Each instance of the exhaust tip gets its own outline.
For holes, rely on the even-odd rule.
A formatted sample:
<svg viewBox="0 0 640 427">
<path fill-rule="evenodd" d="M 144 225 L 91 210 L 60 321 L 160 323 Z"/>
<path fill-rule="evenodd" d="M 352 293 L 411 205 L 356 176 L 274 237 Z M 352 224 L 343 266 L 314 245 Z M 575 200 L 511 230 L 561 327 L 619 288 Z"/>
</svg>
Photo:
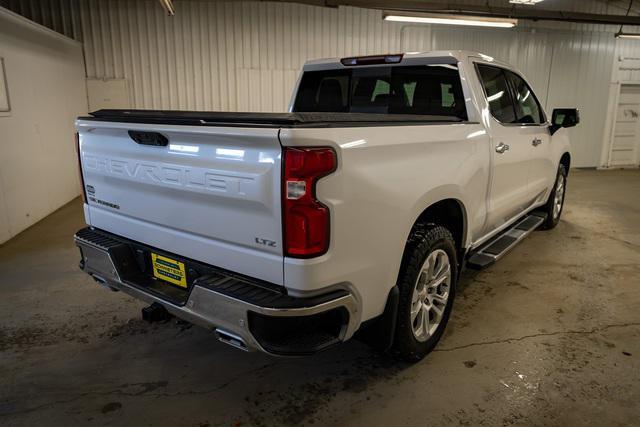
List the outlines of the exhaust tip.
<svg viewBox="0 0 640 427">
<path fill-rule="evenodd" d="M 244 340 L 236 335 L 228 332 L 221 329 L 215 329 L 215 333 L 218 339 L 222 342 L 244 351 L 248 351 L 248 348 Z"/>
<path fill-rule="evenodd" d="M 106 280 L 100 276 L 93 274 L 91 274 L 91 276 L 94 280 L 94 281 L 100 285 L 105 287 L 109 287 L 109 286 Z"/>
</svg>

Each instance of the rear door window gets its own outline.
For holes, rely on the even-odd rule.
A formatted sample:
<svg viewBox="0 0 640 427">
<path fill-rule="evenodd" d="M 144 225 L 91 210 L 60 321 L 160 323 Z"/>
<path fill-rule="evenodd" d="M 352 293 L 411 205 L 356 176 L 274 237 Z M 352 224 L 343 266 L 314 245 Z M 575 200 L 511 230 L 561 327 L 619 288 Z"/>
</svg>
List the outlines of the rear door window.
<svg viewBox="0 0 640 427">
<path fill-rule="evenodd" d="M 515 99 L 516 121 L 517 123 L 526 124 L 542 124 L 545 120 L 543 111 L 533 91 L 527 83 L 521 77 L 510 71 L 504 71 L 508 79 L 512 86 Z"/>
<path fill-rule="evenodd" d="M 502 123 L 509 124 L 516 122 L 516 117 L 515 110 L 509 87 L 505 73 L 501 68 L 479 64 L 477 64 L 477 70 L 489 104 L 489 108 L 492 115 L 495 119 Z"/>
<path fill-rule="evenodd" d="M 344 70 L 313 71 L 304 73 L 294 105 L 294 112 L 347 112 L 393 114 L 408 114 L 438 116 L 467 120 L 467 113 L 458 68 L 454 65 L 444 64 L 442 65 L 367 67 Z"/>
<path fill-rule="evenodd" d="M 451 116 L 467 120 L 467 115 L 463 92 L 457 67 L 452 65 L 446 64 L 442 65 L 428 65 L 424 67 L 398 67 L 392 75 L 393 86 L 398 88 L 398 95 L 390 99 L 389 112 L 400 114 L 418 114 L 438 116 Z"/>
</svg>

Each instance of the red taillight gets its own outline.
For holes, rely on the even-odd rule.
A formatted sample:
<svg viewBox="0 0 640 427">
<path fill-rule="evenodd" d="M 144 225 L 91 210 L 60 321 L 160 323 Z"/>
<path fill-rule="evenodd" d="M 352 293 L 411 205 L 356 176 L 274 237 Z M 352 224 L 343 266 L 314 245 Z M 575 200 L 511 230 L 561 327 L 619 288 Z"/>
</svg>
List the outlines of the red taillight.
<svg viewBox="0 0 640 427">
<path fill-rule="evenodd" d="M 307 258 L 322 255 L 328 250 L 330 229 L 329 220 L 329 209 L 315 198 L 315 186 L 318 179 L 331 173 L 336 169 L 336 155 L 332 148 L 288 148 L 284 148 L 283 210 L 284 240 L 285 255 L 290 257 Z"/>
<path fill-rule="evenodd" d="M 79 177 L 81 188 L 81 192 L 83 203 L 87 204 L 86 190 L 83 177 L 81 157 L 79 139 L 79 133 L 75 132 L 75 145 L 77 156 L 79 173 Z"/>
</svg>

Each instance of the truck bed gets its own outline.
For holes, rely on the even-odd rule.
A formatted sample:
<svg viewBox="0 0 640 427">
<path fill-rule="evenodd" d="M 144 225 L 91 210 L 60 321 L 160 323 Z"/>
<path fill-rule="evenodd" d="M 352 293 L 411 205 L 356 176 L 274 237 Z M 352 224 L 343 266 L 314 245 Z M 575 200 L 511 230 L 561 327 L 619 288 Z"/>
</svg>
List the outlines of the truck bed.
<svg viewBox="0 0 640 427">
<path fill-rule="evenodd" d="M 113 122 L 184 125 L 195 126 L 231 126 L 254 127 L 323 127 L 388 126 L 458 123 L 463 122 L 459 117 L 449 116 L 386 114 L 356 113 L 324 113 L 320 112 L 306 113 L 269 113 L 235 112 L 182 111 L 162 110 L 133 110 L 103 109 L 90 113 L 90 117 L 80 117 L 80 119 Z"/>
</svg>

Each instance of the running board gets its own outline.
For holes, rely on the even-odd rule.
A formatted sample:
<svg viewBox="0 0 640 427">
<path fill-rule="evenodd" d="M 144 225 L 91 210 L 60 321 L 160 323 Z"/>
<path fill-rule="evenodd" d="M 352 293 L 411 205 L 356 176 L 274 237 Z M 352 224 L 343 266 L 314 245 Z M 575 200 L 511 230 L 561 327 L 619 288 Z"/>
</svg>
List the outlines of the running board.
<svg viewBox="0 0 640 427">
<path fill-rule="evenodd" d="M 467 267 L 478 270 L 483 269 L 491 265 L 501 258 L 527 236 L 541 225 L 546 219 L 546 215 L 536 212 L 526 216 L 521 220 L 515 223 L 515 225 L 503 232 L 497 237 L 493 239 L 473 253 L 467 261 Z"/>
</svg>

